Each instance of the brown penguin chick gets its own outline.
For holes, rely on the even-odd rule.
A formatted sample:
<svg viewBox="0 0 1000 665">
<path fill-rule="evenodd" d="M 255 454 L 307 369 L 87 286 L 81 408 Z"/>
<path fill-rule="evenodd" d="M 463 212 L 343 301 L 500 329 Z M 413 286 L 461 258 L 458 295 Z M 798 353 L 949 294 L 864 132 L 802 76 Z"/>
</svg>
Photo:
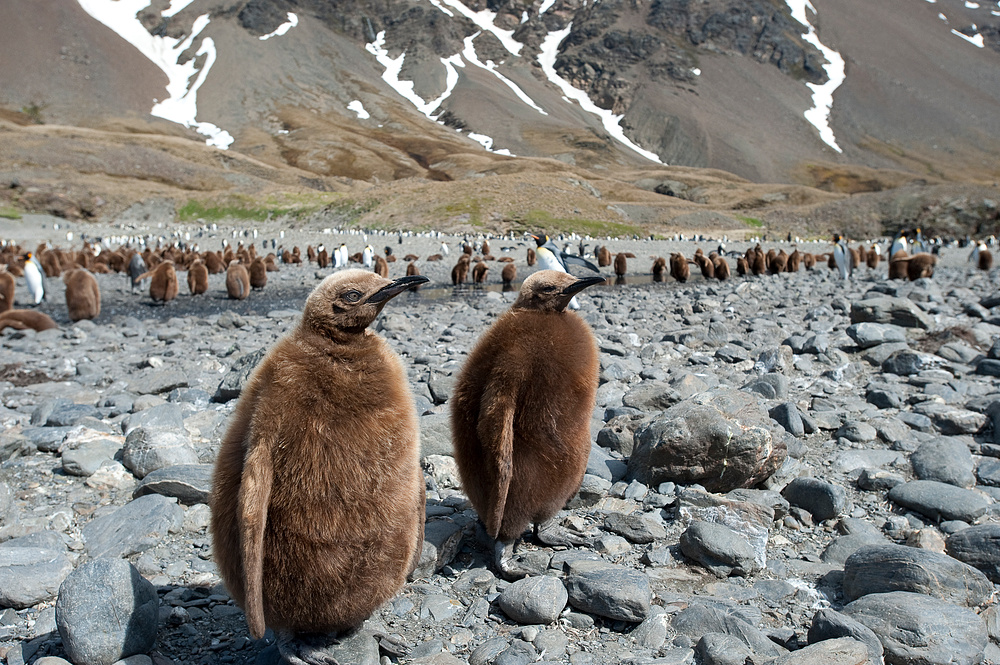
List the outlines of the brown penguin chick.
<svg viewBox="0 0 1000 665">
<path fill-rule="evenodd" d="M 484 240 L 481 247 L 481 253 L 485 256 L 491 255 L 490 254 L 490 248 L 489 244 L 487 240 Z"/>
<path fill-rule="evenodd" d="M 745 256 L 741 256 L 737 258 L 737 274 L 741 276 L 745 276 L 749 274 L 749 267 L 748 262 Z"/>
<path fill-rule="evenodd" d="M 251 288 L 258 290 L 265 288 L 268 278 L 266 265 L 262 257 L 257 257 L 250 262 L 249 269 L 249 283 Z"/>
<path fill-rule="evenodd" d="M 653 262 L 651 271 L 654 281 L 659 282 L 664 281 L 666 270 L 667 272 L 667 263 L 665 257 L 657 257 Z"/>
<path fill-rule="evenodd" d="M 434 262 L 443 260 L 443 256 L 440 254 L 434 254 L 427 257 L 426 261 L 430 262 Z"/>
<path fill-rule="evenodd" d="M 168 260 L 159 263 L 151 270 L 138 276 L 135 281 L 140 282 L 144 279 L 150 278 L 150 297 L 157 302 L 167 302 L 176 298 L 179 288 L 176 272 L 172 261 Z"/>
<path fill-rule="evenodd" d="M 867 264 L 867 250 L 863 245 L 859 245 L 856 251 L 857 251 L 859 262 L 857 267 L 863 264 Z"/>
<path fill-rule="evenodd" d="M 675 280 L 683 283 L 686 282 L 690 274 L 690 269 L 687 261 L 681 253 L 672 253 L 670 259 L 670 274 Z"/>
<path fill-rule="evenodd" d="M 907 279 L 908 255 L 904 250 L 899 250 L 893 255 L 889 261 L 888 272 L 888 279 Z"/>
<path fill-rule="evenodd" d="M 218 253 L 209 251 L 202 256 L 209 274 L 219 274 L 225 271 L 225 267 L 222 258 Z"/>
<path fill-rule="evenodd" d="M 714 278 L 714 265 L 710 259 L 699 249 L 694 256 L 693 261 L 699 268 L 702 274 L 703 278 L 708 279 Z"/>
<path fill-rule="evenodd" d="M 589 426 L 598 383 L 599 361 L 596 340 L 588 325 L 575 313 L 565 310 L 572 296 L 587 287 L 604 282 L 603 277 L 576 278 L 569 274 L 543 269 L 526 278 L 513 305 L 481 336 L 461 371 L 450 400 L 454 451 L 463 487 L 485 525 L 488 535 L 507 543 L 521 535 L 531 522 L 541 523 L 555 515 L 578 490 L 587 466 L 590 448 Z"/>
<path fill-rule="evenodd" d="M 328 250 L 323 246 L 317 253 L 316 261 L 319 268 L 324 269 L 330 266 L 330 258 Z"/>
<path fill-rule="evenodd" d="M 489 269 L 485 262 L 480 261 L 473 267 L 473 282 L 479 284 L 486 282 L 486 275 Z"/>
<path fill-rule="evenodd" d="M 463 251 L 463 254 L 468 255 L 470 258 L 474 251 L 472 244 L 465 242 L 462 247 Z"/>
<path fill-rule="evenodd" d="M 978 255 L 977 266 L 979 270 L 988 271 L 992 268 L 993 260 L 992 253 L 987 249 L 982 246 L 979 250 Z"/>
<path fill-rule="evenodd" d="M 406 270 L 406 276 L 417 276 L 420 274 L 419 269 L 416 263 L 412 259 L 408 264 Z M 418 286 L 414 288 L 419 288 Z"/>
<path fill-rule="evenodd" d="M 383 257 L 379 256 L 375 256 L 374 259 L 373 272 L 374 272 L 382 277 L 388 278 L 388 265 L 386 261 Z"/>
<path fill-rule="evenodd" d="M 606 246 L 601 246 L 597 251 L 597 258 L 599 267 L 606 267 L 611 265 L 612 261 L 612 257 L 611 253 Z"/>
<path fill-rule="evenodd" d="M 529 247 L 527 250 L 526 262 L 529 267 L 535 265 L 536 261 L 536 253 L 534 248 Z"/>
<path fill-rule="evenodd" d="M 715 278 L 721 281 L 729 278 L 731 273 L 728 263 L 724 257 L 720 256 L 716 256 L 713 260 Z"/>
<path fill-rule="evenodd" d="M 8 311 L 14 308 L 14 304 L 16 281 L 14 275 L 8 271 L 6 265 L 0 265 L 0 313 Z"/>
<path fill-rule="evenodd" d="M 415 261 L 419 259 L 419 256 L 411 253 L 404 256 L 404 261 L 410 262 Z"/>
<path fill-rule="evenodd" d="M 766 257 L 762 250 L 760 250 L 758 245 L 754 252 L 753 259 L 750 263 L 750 267 L 751 271 L 754 276 L 760 276 L 766 273 L 767 267 Z"/>
<path fill-rule="evenodd" d="M 76 268 L 64 273 L 63 278 L 65 286 L 65 297 L 70 320 L 74 322 L 85 319 L 93 319 L 100 315 L 101 307 L 101 296 L 97 281 L 93 274 L 84 268 Z"/>
<path fill-rule="evenodd" d="M 226 272 L 226 286 L 227 294 L 230 299 L 244 300 L 248 297 L 250 290 L 250 283 L 249 274 L 245 266 L 234 260 L 229 266 Z"/>
<path fill-rule="evenodd" d="M 244 609 L 250 633 L 258 639 L 268 626 L 285 634 L 331 633 L 355 628 L 402 587 L 421 555 L 425 514 L 425 485 L 419 461 L 420 450 L 417 418 L 405 370 L 384 339 L 367 329 L 391 298 L 428 279 L 417 276 L 390 281 L 367 270 L 350 269 L 327 276 L 308 297 L 299 326 L 273 346 L 254 371 L 240 397 L 217 458 L 211 495 L 213 552 L 221 576 L 234 600 Z"/>
<path fill-rule="evenodd" d="M 835 253 L 831 252 L 824 255 L 827 257 L 827 267 L 832 270 L 836 270 L 837 268 L 835 256 Z"/>
<path fill-rule="evenodd" d="M 306 251 L 307 257 L 308 262 L 315 262 L 317 259 L 317 250 L 310 244 L 309 244 Z"/>
<path fill-rule="evenodd" d="M 859 267 L 863 261 L 860 253 L 858 249 L 847 248 L 851 258 L 851 271 Z"/>
<path fill-rule="evenodd" d="M 791 273 L 798 272 L 802 258 L 802 253 L 796 248 L 788 257 L 786 267 L 786 271 Z"/>
<path fill-rule="evenodd" d="M 512 283 L 517 277 L 517 270 L 514 263 L 510 262 L 505 264 L 502 270 L 501 275 L 503 286 L 510 287 Z"/>
<path fill-rule="evenodd" d="M 469 254 L 462 254 L 451 272 L 452 285 L 459 285 L 465 283 L 468 276 L 470 261 Z"/>
<path fill-rule="evenodd" d="M 783 249 L 773 257 L 769 263 L 768 270 L 770 274 L 775 275 L 784 272 L 787 265 L 788 256 Z"/>
<path fill-rule="evenodd" d="M 881 258 L 879 251 L 877 249 L 876 245 L 873 244 L 870 249 L 866 253 L 866 264 L 869 269 L 873 269 L 877 268 Z"/>
<path fill-rule="evenodd" d="M 268 272 L 279 272 L 280 270 L 277 262 L 277 258 L 275 254 L 269 253 L 264 259 L 267 271 Z"/>
<path fill-rule="evenodd" d="M 907 265 L 906 270 L 907 277 L 911 282 L 921 278 L 933 276 L 937 260 L 937 257 L 929 253 L 922 252 L 906 258 Z"/>
<path fill-rule="evenodd" d="M 804 253 L 803 256 L 802 263 L 806 270 L 811 270 L 815 267 L 816 263 L 816 257 L 811 253 Z"/>
<path fill-rule="evenodd" d="M 627 256 L 623 253 L 616 253 L 614 260 L 614 269 L 615 275 L 619 277 L 627 275 Z"/>
<path fill-rule="evenodd" d="M 515 261 L 513 257 L 507 256 L 503 256 L 496 260 L 501 263 L 512 263 Z"/>
<path fill-rule="evenodd" d="M 188 270 L 187 279 L 190 295 L 199 295 L 207 292 L 209 271 L 204 260 L 199 258 L 192 263 Z"/>
<path fill-rule="evenodd" d="M 0 314 L 0 332 L 8 327 L 18 330 L 32 329 L 38 332 L 59 327 L 52 318 L 45 314 L 36 310 L 12 309 Z"/>
</svg>

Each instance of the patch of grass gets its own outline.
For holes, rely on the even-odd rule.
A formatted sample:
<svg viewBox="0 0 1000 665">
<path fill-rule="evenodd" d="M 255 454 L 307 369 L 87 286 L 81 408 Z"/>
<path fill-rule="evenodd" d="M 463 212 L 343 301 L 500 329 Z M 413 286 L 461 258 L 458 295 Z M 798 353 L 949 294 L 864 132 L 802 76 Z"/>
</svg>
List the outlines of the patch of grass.
<svg viewBox="0 0 1000 665">
<path fill-rule="evenodd" d="M 570 233 L 574 232 L 582 235 L 619 237 L 637 235 L 644 238 L 648 233 L 640 226 L 622 223 L 579 218 L 566 218 L 556 217 L 547 211 L 535 209 L 521 215 L 512 215 L 511 219 L 515 225 L 514 230 L 530 232 L 543 231 L 551 235 L 559 233 Z"/>
<path fill-rule="evenodd" d="M 452 218 L 466 216 L 468 223 L 475 227 L 483 226 L 484 222 L 484 211 L 493 203 L 493 199 L 483 199 L 471 197 L 458 201 L 454 201 L 438 207 L 434 212 L 443 217 Z"/>
<path fill-rule="evenodd" d="M 262 221 L 277 217 L 287 217 L 300 218 L 330 206 L 331 200 L 339 196 L 335 194 L 305 193 L 277 193 L 268 195 L 260 199 L 247 196 L 235 196 L 227 198 L 224 202 L 212 203 L 192 199 L 179 209 L 177 214 L 181 221 L 193 221 L 197 219 L 208 221 L 218 221 L 226 219 L 232 219 L 248 221 Z"/>
<path fill-rule="evenodd" d="M 33 124 L 44 124 L 44 120 L 42 115 L 43 111 L 47 108 L 48 104 L 32 101 L 32 102 L 22 107 L 21 111 L 28 117 Z"/>
<path fill-rule="evenodd" d="M 736 216 L 736 218 L 743 222 L 746 226 L 759 229 L 763 227 L 764 225 L 763 221 L 758 218 L 751 217 L 747 216 Z"/>
<path fill-rule="evenodd" d="M 0 218 L 11 220 L 20 220 L 22 217 L 21 213 L 17 210 L 11 207 L 0 206 Z"/>
</svg>

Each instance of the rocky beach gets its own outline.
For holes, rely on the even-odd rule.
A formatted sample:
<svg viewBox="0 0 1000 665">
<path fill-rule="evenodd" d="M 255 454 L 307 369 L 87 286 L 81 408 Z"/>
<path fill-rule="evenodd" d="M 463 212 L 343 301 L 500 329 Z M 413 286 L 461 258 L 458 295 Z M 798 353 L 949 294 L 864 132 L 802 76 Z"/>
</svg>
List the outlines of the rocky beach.
<svg viewBox="0 0 1000 665">
<path fill-rule="evenodd" d="M 997 270 L 981 272 L 966 260 L 970 249 L 943 247 L 933 278 L 890 282 L 884 263 L 843 280 L 823 262 L 811 271 L 744 277 L 715 281 L 694 273 L 688 282 L 653 282 L 649 274 L 654 257 L 716 250 L 721 240 L 583 240 L 589 248 L 633 253 L 624 282 L 591 288 L 577 297 L 600 345 L 601 375 L 591 426 L 593 446 L 581 490 L 552 524 L 517 543 L 514 559 L 494 568 L 490 544 L 458 481 L 449 432 L 449 395 L 467 353 L 516 294 L 500 290 L 500 262 L 488 262 L 487 285 L 452 287 L 449 278 L 461 238 L 348 233 L 261 223 L 256 239 L 242 227 L 97 226 L 27 215 L 23 222 L 2 222 L 0 236 L 32 249 L 39 241 L 79 249 L 81 237 L 140 236 L 198 243 L 202 250 L 243 243 L 307 246 L 392 249 L 389 277 L 403 276 L 409 252 L 431 283 L 391 301 L 373 327 L 403 359 L 420 417 L 422 453 L 427 488 L 426 535 L 421 563 L 404 590 L 336 650 L 340 663 L 596 664 L 885 663 L 908 665 L 1000 663 L 1000 296 Z M 38 308 L 59 323 L 57 330 L 0 331 L 0 654 L 9 665 L 110 664 L 123 653 L 130 665 L 279 663 L 273 634 L 255 641 L 216 572 L 208 529 L 211 468 L 242 383 L 265 349 L 295 326 L 305 298 L 330 270 L 305 261 L 268 274 L 268 285 L 241 301 L 227 299 L 223 275 L 211 275 L 207 294 L 188 296 L 183 272 L 177 300 L 157 305 L 122 274 L 98 274 L 103 310 L 94 321 L 69 321 L 61 279 L 47 279 L 48 296 Z M 535 269 L 524 264 L 528 239 L 490 239 L 492 255 L 513 257 L 521 280 Z M 800 251 L 830 252 L 831 242 L 797 242 Z M 451 249 L 444 261 L 426 262 L 444 240 Z M 18 279 L 16 306 L 27 307 L 28 289 Z M 725 242 L 726 250 L 741 253 L 754 242 Z M 771 240 L 760 244 L 792 252 L 793 243 Z"/>
</svg>

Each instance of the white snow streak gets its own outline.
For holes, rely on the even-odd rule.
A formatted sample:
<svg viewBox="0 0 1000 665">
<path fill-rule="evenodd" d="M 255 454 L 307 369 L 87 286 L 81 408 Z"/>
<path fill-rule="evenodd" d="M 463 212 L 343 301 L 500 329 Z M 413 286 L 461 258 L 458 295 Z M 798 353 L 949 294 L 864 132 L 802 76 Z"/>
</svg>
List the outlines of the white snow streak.
<svg viewBox="0 0 1000 665">
<path fill-rule="evenodd" d="M 984 48 L 984 37 L 978 33 L 971 37 L 960 32 L 952 28 L 951 32 L 979 48 Z M 974 30 L 975 29 L 976 25 L 973 25 Z"/>
<path fill-rule="evenodd" d="M 813 107 L 804 113 L 805 119 L 819 131 L 821 139 L 839 153 L 842 151 L 829 124 L 829 118 L 833 102 L 833 93 L 845 80 L 845 63 L 840 54 L 822 44 L 819 40 L 814 27 L 809 23 L 806 11 L 807 8 L 815 14 L 816 10 L 808 0 L 786 0 L 793 18 L 805 26 L 808 30 L 803 36 L 804 40 L 814 45 L 828 61 L 823 67 L 828 77 L 827 83 L 820 85 L 809 83 L 807 85 L 813 93 Z"/>
<path fill-rule="evenodd" d="M 399 80 L 399 74 L 403 65 L 405 53 L 401 53 L 395 60 L 389 56 L 388 51 L 385 47 L 385 31 L 380 31 L 377 36 L 375 42 L 366 44 L 366 49 L 375 56 L 377 61 L 386 68 L 382 76 L 383 80 L 398 93 L 413 104 L 417 109 L 428 118 L 452 92 L 458 80 L 458 73 L 456 68 L 465 66 L 459 54 L 440 59 L 442 63 L 446 68 L 446 90 L 436 99 L 430 102 L 425 102 L 420 96 L 415 93 L 413 81 Z"/>
<path fill-rule="evenodd" d="M 482 33 L 478 32 L 473 35 L 465 38 L 464 43 L 464 49 L 462 54 L 469 63 L 493 73 L 499 80 L 512 90 L 519 99 L 543 115 L 549 115 L 540 107 L 516 84 L 497 71 L 495 63 L 489 59 L 485 64 L 478 59 L 473 42 L 477 36 Z"/>
<path fill-rule="evenodd" d="M 487 150 L 496 154 L 509 156 L 513 156 L 511 152 L 507 149 L 492 150 L 493 143 L 493 139 L 486 135 L 470 132 L 466 135 L 471 139 L 481 144 Z"/>
<path fill-rule="evenodd" d="M 298 26 L 298 18 L 296 14 L 289 12 L 287 14 L 288 20 L 277 28 L 271 33 L 258 37 L 262 41 L 266 41 L 272 37 L 285 35 L 291 28 Z"/>
<path fill-rule="evenodd" d="M 539 16 L 543 14 L 555 4 L 555 0 L 543 0 L 543 1 L 538 11 Z"/>
<path fill-rule="evenodd" d="M 943 13 L 939 13 L 938 16 L 941 20 L 947 22 L 947 18 Z"/>
<path fill-rule="evenodd" d="M 161 17 L 172 17 L 181 11 L 193 2 L 193 0 L 171 0 L 169 7 L 161 12 Z"/>
<path fill-rule="evenodd" d="M 505 30 L 498 28 L 494 23 L 497 14 L 486 9 L 479 12 L 474 12 L 458 0 L 443 0 L 444 4 L 448 5 L 476 24 L 479 28 L 493 34 L 510 53 L 517 56 L 524 45 L 513 38 L 514 30 Z M 445 9 L 432 0 L 435 5 L 443 10 Z"/>
<path fill-rule="evenodd" d="M 615 139 L 646 158 L 657 163 L 662 163 L 657 155 L 638 146 L 626 137 L 620 123 L 622 116 L 616 116 L 611 111 L 600 108 L 592 102 L 584 91 L 575 88 L 557 74 L 554 66 L 558 53 L 558 47 L 570 32 L 572 23 L 562 30 L 548 33 L 540 47 L 538 60 L 547 78 L 558 87 L 565 97 L 578 103 L 582 109 L 599 117 L 606 131 Z"/>
<path fill-rule="evenodd" d="M 366 119 L 370 118 L 370 114 L 365 110 L 361 101 L 359 100 L 353 100 L 347 105 L 347 109 L 355 112 L 360 119 Z"/>
<path fill-rule="evenodd" d="M 185 40 L 151 35 L 137 18 L 137 14 L 150 4 L 149 0 L 78 0 L 81 7 L 92 17 L 112 30 L 136 48 L 168 76 L 167 90 L 169 98 L 152 106 L 151 114 L 194 129 L 207 137 L 206 144 L 225 149 L 235 141 L 230 134 L 211 123 L 196 121 L 197 111 L 197 92 L 207 76 L 217 57 L 214 41 L 207 37 L 203 39 L 196 56 L 205 55 L 206 59 L 200 71 L 195 68 L 196 59 L 192 58 L 183 64 L 178 64 L 181 54 L 191 46 L 198 35 L 210 23 L 208 14 L 200 16 L 195 20 L 191 33 Z M 192 84 L 191 79 L 196 73 L 197 77 Z"/>
<path fill-rule="evenodd" d="M 965 5 L 966 8 L 971 9 L 979 9 L 980 7 L 979 3 L 973 2 L 966 0 Z"/>
</svg>

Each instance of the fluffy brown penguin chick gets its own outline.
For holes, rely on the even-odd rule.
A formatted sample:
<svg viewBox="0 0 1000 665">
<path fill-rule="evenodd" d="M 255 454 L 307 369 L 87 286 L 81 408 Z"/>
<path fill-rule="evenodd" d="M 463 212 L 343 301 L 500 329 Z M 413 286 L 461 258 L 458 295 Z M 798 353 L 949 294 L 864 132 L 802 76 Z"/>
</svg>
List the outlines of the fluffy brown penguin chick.
<svg viewBox="0 0 1000 665">
<path fill-rule="evenodd" d="M 299 326 L 272 347 L 254 372 L 241 395 L 216 462 L 212 496 L 213 551 L 220 574 L 235 601 L 244 609 L 251 635 L 260 639 L 268 625 L 285 637 L 284 646 L 303 644 L 290 635 L 330 634 L 358 627 L 378 606 L 395 596 L 419 560 L 423 539 L 425 485 L 419 462 L 418 422 L 403 364 L 382 338 L 367 329 L 391 297 L 428 280 L 417 275 L 391 281 L 367 270 L 353 269 L 329 275 L 308 297 Z"/>
<path fill-rule="evenodd" d="M 587 287 L 604 282 L 604 277 L 577 278 L 562 272 L 541 270 L 526 278 L 512 307 L 485 332 L 471 352 L 459 376 L 450 402 L 453 445 L 463 486 L 490 536 L 502 542 L 512 542 L 533 522 L 537 524 L 552 518 L 578 490 L 586 469 L 591 443 L 589 427 L 598 383 L 599 361 L 596 341 L 587 323 L 566 308 L 572 296 Z"/>
</svg>

